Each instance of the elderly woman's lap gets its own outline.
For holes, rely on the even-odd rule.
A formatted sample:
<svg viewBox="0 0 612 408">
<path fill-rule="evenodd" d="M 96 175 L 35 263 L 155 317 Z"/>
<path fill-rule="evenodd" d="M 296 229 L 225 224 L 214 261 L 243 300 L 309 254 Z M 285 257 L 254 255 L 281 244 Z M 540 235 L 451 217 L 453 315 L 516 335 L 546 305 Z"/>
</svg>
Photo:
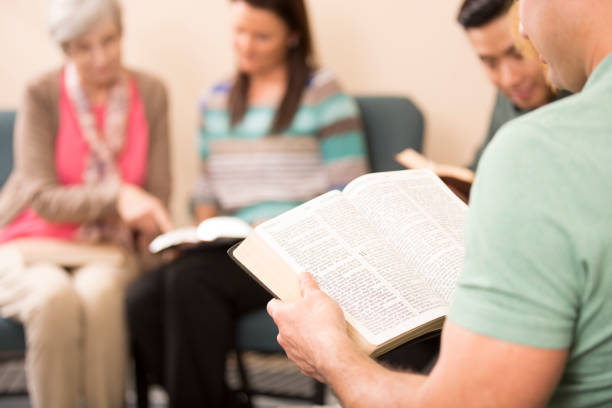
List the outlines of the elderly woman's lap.
<svg viewBox="0 0 612 408">
<path fill-rule="evenodd" d="M 126 286 L 135 278 L 136 271 L 131 262 L 95 261 L 70 270 L 52 263 L 39 261 L 29 263 L 17 245 L 2 245 L 0 249 L 0 306 L 3 316 L 12 318 L 25 325 L 27 342 L 27 368 L 30 380 L 30 393 L 33 401 L 45 401 L 44 406 L 69 406 L 78 398 L 79 388 L 84 390 L 86 400 L 92 402 L 96 401 L 103 406 L 121 406 L 124 396 L 125 364 L 127 357 L 124 304 L 123 299 Z"/>
</svg>

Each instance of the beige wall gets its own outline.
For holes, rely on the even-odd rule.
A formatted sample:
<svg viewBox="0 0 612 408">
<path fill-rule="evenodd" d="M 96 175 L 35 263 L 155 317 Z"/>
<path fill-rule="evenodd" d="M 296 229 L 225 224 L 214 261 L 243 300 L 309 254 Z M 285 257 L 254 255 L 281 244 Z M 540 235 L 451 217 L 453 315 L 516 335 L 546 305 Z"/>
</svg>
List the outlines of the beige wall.
<svg viewBox="0 0 612 408">
<path fill-rule="evenodd" d="M 493 89 L 487 82 L 461 30 L 453 20 L 460 0 L 431 1 L 373 0 L 308 0 L 320 63 L 334 70 L 348 91 L 361 94 L 386 94 L 405 95 L 414 99 L 426 115 L 426 153 L 436 160 L 460 164 L 468 162 L 484 134 L 493 98 Z M 155 73 L 165 80 L 171 95 L 175 192 L 173 211 L 179 224 L 189 222 L 185 204 L 197 166 L 194 150 L 194 131 L 197 120 L 195 102 L 201 90 L 232 70 L 232 53 L 229 47 L 228 0 L 123 0 L 126 30 L 124 54 L 129 65 Z M 62 62 L 62 55 L 47 36 L 45 26 L 44 0 L 0 0 L 0 109 L 17 107 L 26 80 Z"/>
</svg>

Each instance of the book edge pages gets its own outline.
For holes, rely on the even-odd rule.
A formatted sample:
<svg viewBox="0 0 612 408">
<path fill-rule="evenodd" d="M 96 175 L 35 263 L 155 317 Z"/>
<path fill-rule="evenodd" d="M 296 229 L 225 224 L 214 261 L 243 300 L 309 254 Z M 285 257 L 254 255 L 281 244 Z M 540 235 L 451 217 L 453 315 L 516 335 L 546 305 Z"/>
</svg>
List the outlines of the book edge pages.
<svg viewBox="0 0 612 408">
<path fill-rule="evenodd" d="M 472 184 L 474 180 L 472 176 L 469 171 L 463 171 L 466 170 L 458 166 L 455 168 L 449 169 L 445 167 L 441 169 L 437 166 L 435 170 L 431 169 L 439 178 L 444 177 L 453 178 L 458 180 L 462 182 Z M 412 167 L 410 162 L 405 159 L 404 157 L 409 149 L 406 149 L 395 155 L 395 161 L 402 165 L 407 169 L 416 170 L 420 168 Z M 444 171 L 445 168 L 448 171 Z"/>
<path fill-rule="evenodd" d="M 294 301 L 300 299 L 300 294 L 298 276 L 282 258 L 275 252 L 254 232 L 240 243 L 230 249 L 232 258 L 254 279 L 274 296 L 283 300 Z M 283 280 L 278 278 L 283 276 Z"/>
<path fill-rule="evenodd" d="M 394 349 L 399 346 L 409 342 L 429 333 L 434 332 L 441 329 L 446 318 L 443 316 L 401 334 L 377 346 L 370 355 L 373 357 L 378 357 Z"/>
</svg>

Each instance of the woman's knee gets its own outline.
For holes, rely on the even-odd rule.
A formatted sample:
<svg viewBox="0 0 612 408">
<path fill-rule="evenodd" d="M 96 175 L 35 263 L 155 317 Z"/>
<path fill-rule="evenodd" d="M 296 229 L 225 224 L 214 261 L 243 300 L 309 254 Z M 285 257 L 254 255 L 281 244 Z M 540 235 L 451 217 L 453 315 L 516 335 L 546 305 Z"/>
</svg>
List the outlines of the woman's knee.
<svg viewBox="0 0 612 408">
<path fill-rule="evenodd" d="M 25 319 L 26 333 L 29 346 L 57 348 L 55 347 L 75 346 L 80 336 L 81 306 L 79 297 L 70 281 L 66 281 L 50 285 L 34 297 L 35 306 L 30 309 L 29 316 Z"/>
<path fill-rule="evenodd" d="M 179 258 L 167 265 L 164 271 L 163 282 L 165 292 L 169 294 L 170 296 L 183 293 L 188 293 L 195 286 L 201 285 L 201 281 L 207 280 L 205 276 L 198 276 L 201 275 L 206 274 L 207 270 L 202 270 L 202 266 L 200 260 L 193 256 L 188 257 Z"/>
<path fill-rule="evenodd" d="M 211 251 L 202 251 L 186 255 L 174 261 L 166 266 L 164 278 L 164 289 L 169 296 L 176 296 L 191 293 L 195 295 L 205 296 L 206 292 L 216 294 L 226 292 L 227 286 L 231 281 L 225 272 L 227 268 L 224 268 L 223 261 L 217 252 Z M 222 255 L 227 257 L 224 251 Z"/>
<path fill-rule="evenodd" d="M 121 272 L 102 265 L 98 266 L 93 265 L 77 272 L 77 276 L 75 276 L 75 287 L 81 302 L 86 319 L 101 315 L 114 314 L 123 311 L 123 303 L 126 290 L 120 276 Z"/>
</svg>

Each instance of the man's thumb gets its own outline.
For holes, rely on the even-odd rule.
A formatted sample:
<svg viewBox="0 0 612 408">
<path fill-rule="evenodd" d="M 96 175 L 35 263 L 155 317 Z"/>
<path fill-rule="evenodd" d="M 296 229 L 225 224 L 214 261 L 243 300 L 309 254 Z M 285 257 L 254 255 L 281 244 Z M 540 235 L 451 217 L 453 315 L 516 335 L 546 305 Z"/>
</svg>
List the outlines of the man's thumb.
<svg viewBox="0 0 612 408">
<path fill-rule="evenodd" d="M 307 296 L 305 295 L 314 290 L 318 290 L 319 287 L 313 276 L 307 272 L 302 272 L 299 276 L 300 289 L 302 297 Z"/>
</svg>

